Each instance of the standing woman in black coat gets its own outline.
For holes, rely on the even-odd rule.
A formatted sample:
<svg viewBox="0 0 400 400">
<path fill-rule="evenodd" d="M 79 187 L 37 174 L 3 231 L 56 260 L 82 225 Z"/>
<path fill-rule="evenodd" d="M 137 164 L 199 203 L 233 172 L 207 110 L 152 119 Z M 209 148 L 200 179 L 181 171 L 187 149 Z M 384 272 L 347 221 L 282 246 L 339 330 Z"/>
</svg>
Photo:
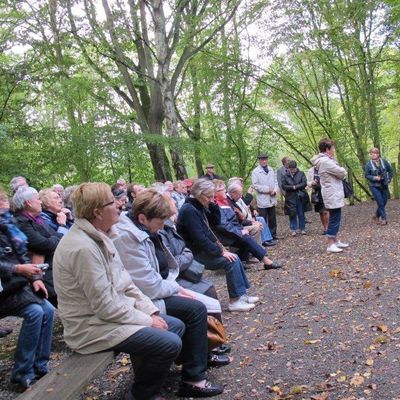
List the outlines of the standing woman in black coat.
<svg viewBox="0 0 400 400">
<path fill-rule="evenodd" d="M 287 166 L 287 173 L 283 176 L 282 183 L 282 187 L 285 192 L 285 203 L 284 207 L 285 215 L 289 216 L 290 227 L 292 236 L 296 236 L 298 229 L 304 235 L 306 234 L 305 227 L 305 212 L 311 210 L 311 206 L 308 194 L 305 189 L 307 185 L 307 180 L 305 174 L 297 169 L 297 163 L 291 159 Z"/>
<path fill-rule="evenodd" d="M 0 189 L 0 319 L 9 316 L 16 316 L 24 319 L 20 332 L 15 353 L 15 362 L 12 372 L 11 381 L 25 389 L 29 387 L 38 379 L 48 372 L 48 363 L 50 355 L 54 307 L 43 298 L 48 296 L 42 279 L 42 272 L 36 265 L 32 264 L 27 254 L 26 236 L 13 223 L 9 208 L 9 201 L 4 191 Z"/>
<path fill-rule="evenodd" d="M 57 308 L 57 296 L 54 289 L 52 265 L 54 253 L 59 242 L 63 235 L 57 232 L 48 225 L 40 215 L 42 210 L 42 203 L 36 190 L 31 187 L 22 187 L 14 195 L 12 200 L 14 209 L 16 213 L 15 221 L 19 228 L 28 238 L 28 251 L 42 257 L 43 261 L 50 265 L 44 277 L 44 281 L 49 297 L 49 301 Z"/>
</svg>

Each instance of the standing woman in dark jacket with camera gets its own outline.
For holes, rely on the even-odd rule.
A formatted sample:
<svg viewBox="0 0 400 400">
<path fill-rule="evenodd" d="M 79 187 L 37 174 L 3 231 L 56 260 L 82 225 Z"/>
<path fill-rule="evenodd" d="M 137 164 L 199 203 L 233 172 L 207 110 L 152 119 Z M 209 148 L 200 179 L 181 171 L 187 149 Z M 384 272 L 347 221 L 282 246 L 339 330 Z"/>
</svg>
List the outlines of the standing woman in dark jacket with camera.
<svg viewBox="0 0 400 400">
<path fill-rule="evenodd" d="M 50 355 L 54 307 L 42 297 L 47 297 L 47 291 L 41 279 L 42 275 L 41 269 L 37 265 L 32 264 L 27 254 L 27 247 L 26 236 L 13 224 L 9 209 L 9 201 L 4 191 L 0 189 L 0 277 L 1 281 L 0 290 L 0 319 L 10 315 L 24 318 L 15 353 L 15 362 L 11 377 L 11 381 L 25 389 L 30 387 L 36 380 L 48 372 L 48 363 Z"/>
<path fill-rule="evenodd" d="M 307 185 L 307 180 L 304 172 L 298 170 L 296 161 L 290 160 L 287 166 L 287 173 L 283 176 L 281 185 L 285 193 L 285 203 L 284 208 L 285 214 L 289 216 L 290 228 L 292 232 L 292 236 L 296 236 L 298 228 L 302 234 L 306 234 L 305 227 L 305 212 L 311 210 L 310 200 L 308 194 L 305 189 Z"/>
<path fill-rule="evenodd" d="M 377 205 L 377 209 L 374 218 L 377 224 L 383 225 L 387 225 L 387 218 L 385 208 L 389 195 L 389 190 L 388 186 L 393 176 L 393 172 L 390 163 L 386 160 L 380 157 L 380 153 L 378 148 L 370 148 L 370 159 L 365 166 L 365 176 L 368 181 L 370 188 Z"/>
<path fill-rule="evenodd" d="M 32 253 L 43 256 L 44 262 L 50 265 L 44 277 L 44 281 L 49 295 L 49 301 L 57 308 L 57 296 L 54 289 L 52 265 L 53 257 L 56 248 L 63 235 L 58 233 L 45 223 L 44 219 L 40 215 L 42 211 L 42 203 L 36 190 L 31 187 L 25 187 L 18 190 L 14 195 L 12 201 L 16 214 L 15 221 L 20 230 L 24 232 L 28 239 L 28 250 Z"/>
</svg>

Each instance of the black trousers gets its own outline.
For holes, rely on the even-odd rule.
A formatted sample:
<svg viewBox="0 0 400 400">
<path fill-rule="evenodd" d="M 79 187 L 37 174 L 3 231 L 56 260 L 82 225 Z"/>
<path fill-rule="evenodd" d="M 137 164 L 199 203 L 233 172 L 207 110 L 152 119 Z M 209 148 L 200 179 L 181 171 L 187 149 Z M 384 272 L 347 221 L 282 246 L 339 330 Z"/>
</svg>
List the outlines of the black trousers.
<svg viewBox="0 0 400 400">
<path fill-rule="evenodd" d="M 259 215 L 263 217 L 267 222 L 273 239 L 277 239 L 277 229 L 276 214 L 276 210 L 274 205 L 273 207 L 265 208 L 258 208 Z"/>
<path fill-rule="evenodd" d="M 115 351 L 127 353 L 131 356 L 134 372 L 134 381 L 131 392 L 135 400 L 153 400 L 159 392 L 167 376 L 170 367 L 172 363 L 180 353 L 182 346 L 181 337 L 185 330 L 184 324 L 178 319 L 165 315 L 161 315 L 166 321 L 168 325 L 168 331 L 150 327 L 144 327 L 124 341 L 111 349 Z"/>
<path fill-rule="evenodd" d="M 181 320 L 185 325 L 185 332 L 182 338 L 182 348 L 181 357 L 183 362 L 182 371 L 182 380 L 197 382 L 206 378 L 207 361 L 208 357 L 207 322 L 207 311 L 204 304 L 196 300 L 179 296 L 171 296 L 164 299 L 167 314 Z"/>
</svg>

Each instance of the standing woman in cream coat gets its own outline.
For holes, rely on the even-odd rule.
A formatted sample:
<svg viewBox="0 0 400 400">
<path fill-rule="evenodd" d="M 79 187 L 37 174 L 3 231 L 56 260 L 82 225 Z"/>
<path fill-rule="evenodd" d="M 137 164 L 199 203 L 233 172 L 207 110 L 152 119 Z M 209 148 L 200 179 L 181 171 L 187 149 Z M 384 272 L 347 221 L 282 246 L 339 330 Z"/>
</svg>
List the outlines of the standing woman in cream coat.
<svg viewBox="0 0 400 400">
<path fill-rule="evenodd" d="M 333 140 L 325 139 L 320 139 L 319 146 L 320 153 L 311 159 L 314 166 L 319 172 L 322 196 L 325 207 L 329 212 L 329 222 L 326 234 L 328 242 L 327 252 L 334 253 L 342 252 L 343 248 L 347 248 L 349 245 L 340 241 L 338 237 L 338 233 L 340 228 L 341 216 L 341 210 L 344 205 L 344 199 L 343 180 L 347 175 L 347 171 L 336 162 L 335 155 L 335 144 Z"/>
</svg>

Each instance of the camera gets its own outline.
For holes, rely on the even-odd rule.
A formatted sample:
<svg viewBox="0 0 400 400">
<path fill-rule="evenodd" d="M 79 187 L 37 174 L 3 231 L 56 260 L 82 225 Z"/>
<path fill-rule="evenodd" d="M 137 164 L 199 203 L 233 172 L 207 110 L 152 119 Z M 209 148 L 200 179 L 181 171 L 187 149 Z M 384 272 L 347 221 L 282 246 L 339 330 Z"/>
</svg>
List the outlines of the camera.
<svg viewBox="0 0 400 400">
<path fill-rule="evenodd" d="M 41 263 L 43 264 L 37 264 L 37 268 L 41 269 L 41 271 L 44 271 L 48 269 L 49 268 L 49 264 L 45 263 Z"/>
</svg>

